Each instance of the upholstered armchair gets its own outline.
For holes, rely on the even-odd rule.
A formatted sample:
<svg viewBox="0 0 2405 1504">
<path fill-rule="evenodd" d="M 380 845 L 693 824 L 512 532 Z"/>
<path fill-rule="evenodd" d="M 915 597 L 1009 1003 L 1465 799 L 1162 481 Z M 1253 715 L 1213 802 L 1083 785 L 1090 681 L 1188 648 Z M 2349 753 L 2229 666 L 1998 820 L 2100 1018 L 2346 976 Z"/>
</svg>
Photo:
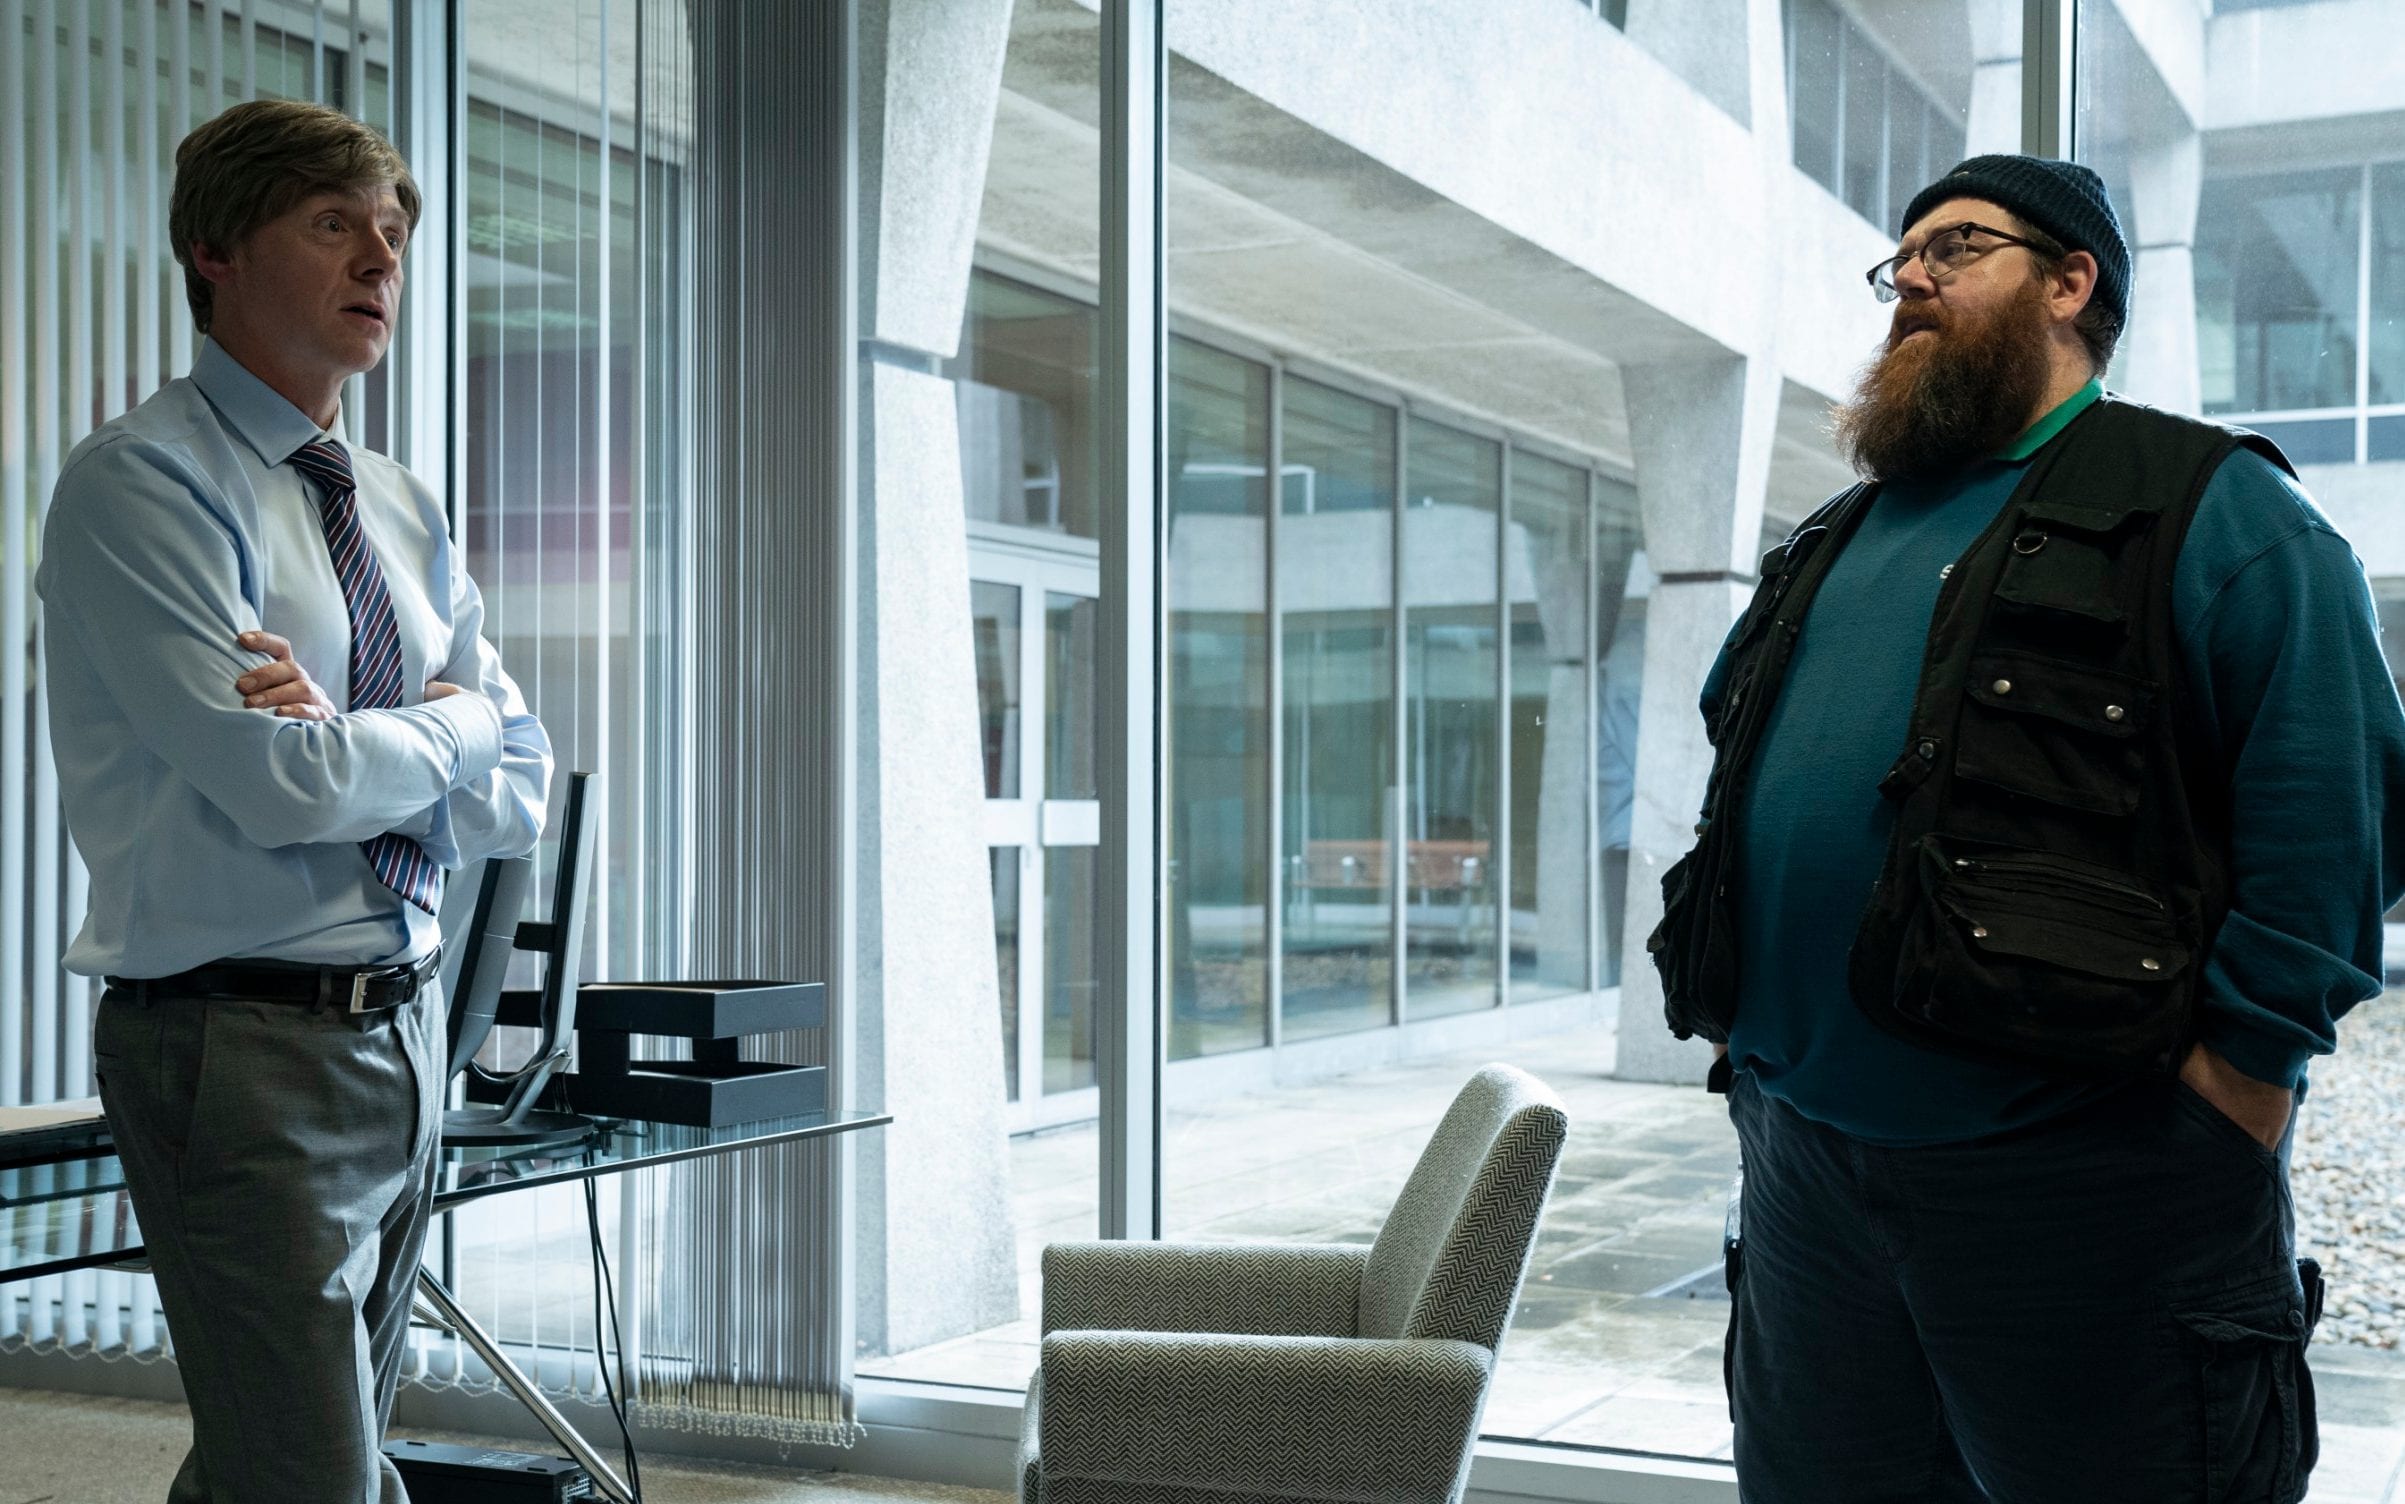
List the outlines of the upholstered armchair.
<svg viewBox="0 0 2405 1504">
<path fill-rule="evenodd" d="M 1527 1073 L 1496 1064 L 1476 1073 L 1453 1102 L 1372 1245 L 1067 1243 L 1045 1249 L 1041 1365 L 1029 1388 L 1021 1442 L 1022 1504 L 1335 1504 L 1451 1504 L 1462 1496 L 1482 1410 L 1567 1131 L 1566 1115 L 1554 1094 Z"/>
</svg>

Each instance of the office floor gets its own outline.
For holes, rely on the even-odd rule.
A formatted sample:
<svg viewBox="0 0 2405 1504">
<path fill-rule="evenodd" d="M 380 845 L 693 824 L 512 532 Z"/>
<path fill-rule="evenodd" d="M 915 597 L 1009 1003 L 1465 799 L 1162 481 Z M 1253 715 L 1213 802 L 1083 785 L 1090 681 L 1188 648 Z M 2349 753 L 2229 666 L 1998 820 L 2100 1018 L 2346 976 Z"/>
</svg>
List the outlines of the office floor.
<svg viewBox="0 0 2405 1504">
<path fill-rule="evenodd" d="M 0 1504 L 159 1504 L 190 1439 L 189 1420 L 182 1405 L 0 1388 Z M 954 1504 L 1008 1504 L 1009 1495 L 939 1485 L 842 1475 L 699 1466 L 652 1459 L 643 1466 L 648 1504 Z M 471 1440 L 451 1433 L 407 1431 L 398 1433 L 445 1441 Z"/>
</svg>

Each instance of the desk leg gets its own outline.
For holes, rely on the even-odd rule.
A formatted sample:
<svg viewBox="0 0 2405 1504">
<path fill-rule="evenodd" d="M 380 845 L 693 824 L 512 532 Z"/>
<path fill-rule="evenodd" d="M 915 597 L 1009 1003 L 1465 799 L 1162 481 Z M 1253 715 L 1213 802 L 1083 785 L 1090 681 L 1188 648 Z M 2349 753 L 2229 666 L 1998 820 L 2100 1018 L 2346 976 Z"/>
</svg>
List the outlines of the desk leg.
<svg viewBox="0 0 2405 1504">
<path fill-rule="evenodd" d="M 501 1350 L 491 1337 L 462 1310 L 442 1283 L 422 1267 L 418 1274 L 417 1289 L 443 1325 L 467 1342 L 497 1377 L 588 1473 L 605 1497 L 620 1504 L 635 1504 L 635 1495 L 613 1469 Z"/>
</svg>

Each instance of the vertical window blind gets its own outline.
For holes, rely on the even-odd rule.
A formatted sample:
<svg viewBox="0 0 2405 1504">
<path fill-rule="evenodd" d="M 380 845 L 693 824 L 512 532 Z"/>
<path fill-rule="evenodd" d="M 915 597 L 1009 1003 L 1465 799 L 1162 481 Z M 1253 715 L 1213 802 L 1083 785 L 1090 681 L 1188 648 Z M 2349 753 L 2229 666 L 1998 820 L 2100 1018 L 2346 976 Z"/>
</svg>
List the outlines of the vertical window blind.
<svg viewBox="0 0 2405 1504">
<path fill-rule="evenodd" d="M 237 101 L 264 96 L 320 99 L 390 129 L 390 7 L 346 0 L 310 5 L 243 0 L 0 0 L 0 639 L 0 1072 L 0 1106 L 91 1095 L 89 1034 L 96 984 L 64 972 L 59 959 L 84 917 L 88 881 L 61 821 L 33 588 L 42 519 L 61 463 L 84 436 L 189 368 L 196 338 L 165 231 L 175 147 L 192 127 Z M 168 1350 L 150 1281 L 114 1271 L 89 1271 L 0 1286 L 0 1347 L 38 1344 L 151 1358 Z M 351 435 L 371 442 L 388 427 L 383 382 L 355 383 L 344 404 Z M 87 1169 L 69 1163 L 48 1171 L 64 1188 Z"/>
<path fill-rule="evenodd" d="M 404 319 L 393 357 L 345 393 L 346 431 L 367 448 L 391 452 L 409 387 L 409 459 L 449 497 L 455 534 L 487 601 L 486 629 L 549 729 L 562 767 L 602 774 L 601 854 L 585 977 L 677 976 L 746 960 L 823 974 L 822 956 L 749 955 L 768 924 L 753 864 L 761 849 L 795 850 L 758 825 L 781 801 L 765 765 L 739 789 L 694 774 L 725 755 L 694 714 L 705 533 L 714 558 L 778 510 L 779 497 L 719 480 L 727 447 L 702 436 L 766 409 L 695 390 L 697 330 L 722 343 L 748 325 L 748 309 L 703 310 L 697 239 L 695 21 L 683 0 L 515 0 L 508 6 L 449 7 L 438 0 L 0 0 L 0 635 L 0 1105 L 90 1095 L 92 982 L 64 973 L 59 958 L 83 917 L 87 885 L 60 818 L 32 586 L 44 509 L 61 462 L 83 436 L 188 369 L 197 343 L 165 232 L 175 148 L 192 126 L 250 97 L 317 98 L 369 121 L 410 151 L 404 102 L 442 114 L 414 171 L 436 215 L 413 251 L 411 298 L 445 298 L 439 316 Z M 783 1153 L 756 1165 L 679 1166 L 602 1186 L 638 1396 L 653 1421 L 806 1440 L 852 1439 L 832 1171 L 824 1153 Z M 464 1301 L 549 1388 L 599 1393 L 581 1198 L 537 1191 L 470 1208 L 447 1220 L 428 1250 Z M 109 1270 L 0 1285 L 0 1348 L 152 1361 L 173 1351 L 148 1278 Z M 757 698 L 746 714 L 783 727 L 811 719 L 741 660 L 763 647 L 754 637 L 721 658 L 712 682 Z M 484 1388 L 491 1379 L 458 1342 L 421 1330 L 408 1365 L 415 1382 Z M 741 182 L 745 205 L 791 194 L 766 167 Z M 745 42 L 733 20 L 712 33 L 719 67 L 737 67 Z M 718 135 L 732 184 L 748 125 L 728 116 Z M 739 7 L 745 28 L 779 23 L 777 6 Z M 749 834 L 705 841 L 696 820 Z M 742 608 L 794 596 L 771 584 Z M 819 859 L 809 880 L 831 880 L 840 863 Z"/>
</svg>

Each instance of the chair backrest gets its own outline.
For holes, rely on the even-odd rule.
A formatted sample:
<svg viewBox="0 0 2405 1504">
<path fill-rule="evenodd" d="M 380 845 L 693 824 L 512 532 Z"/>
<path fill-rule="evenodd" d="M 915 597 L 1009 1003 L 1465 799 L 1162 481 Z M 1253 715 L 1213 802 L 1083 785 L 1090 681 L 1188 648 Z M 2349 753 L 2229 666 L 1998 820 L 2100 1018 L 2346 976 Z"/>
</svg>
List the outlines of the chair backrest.
<svg viewBox="0 0 2405 1504">
<path fill-rule="evenodd" d="M 1556 1096 L 1532 1075 L 1499 1063 L 1480 1069 L 1457 1095 L 1409 1178 L 1373 1247 L 1363 1275 L 1358 1331 L 1362 1337 L 1446 1337 L 1498 1348 L 1531 1258 L 1535 1234 L 1566 1137 L 1567 1115 Z"/>
</svg>

